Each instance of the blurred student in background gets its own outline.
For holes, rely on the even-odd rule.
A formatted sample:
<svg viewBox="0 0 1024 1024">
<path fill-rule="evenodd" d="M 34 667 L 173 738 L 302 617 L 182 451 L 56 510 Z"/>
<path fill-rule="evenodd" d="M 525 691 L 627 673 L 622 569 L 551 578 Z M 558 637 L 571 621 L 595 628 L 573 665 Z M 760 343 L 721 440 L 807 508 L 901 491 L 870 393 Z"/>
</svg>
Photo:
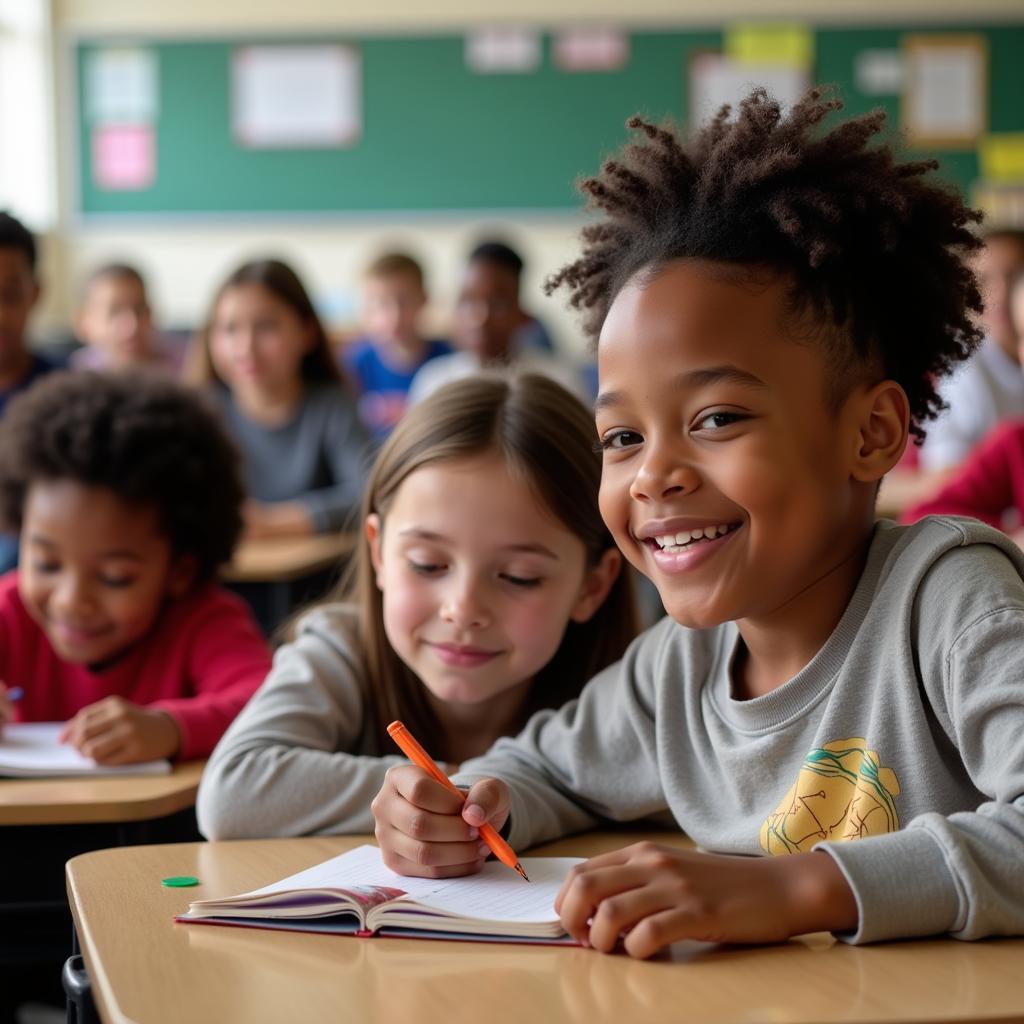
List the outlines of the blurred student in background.
<svg viewBox="0 0 1024 1024">
<path fill-rule="evenodd" d="M 987 232 L 984 248 L 976 256 L 975 266 L 984 304 L 981 322 L 986 337 L 977 353 L 945 383 L 940 392 L 950 408 L 929 428 L 927 438 L 920 452 L 921 469 L 927 472 L 951 470 L 964 461 L 971 451 L 999 421 L 1007 417 L 1024 416 L 1024 373 L 1021 366 L 1018 333 L 1011 316 L 1010 297 L 1012 281 L 1024 271 L 1024 230 L 1004 230 Z"/>
<path fill-rule="evenodd" d="M 426 338 L 421 331 L 421 319 L 427 300 L 422 267 L 414 258 L 404 253 L 394 252 L 380 256 L 365 271 L 363 286 L 362 322 L 365 333 L 346 347 L 343 356 L 344 365 L 359 394 L 359 413 L 365 425 L 379 441 L 387 436 L 404 413 L 408 403 L 408 391 L 417 372 L 428 361 L 451 352 L 451 347 L 443 340 Z"/>
<path fill-rule="evenodd" d="M 986 435 L 1004 418 L 1024 416 L 1024 371 L 1019 350 L 1020 336 L 1010 316 L 1010 292 L 1012 280 L 1024 270 L 1024 230 L 999 229 L 986 232 L 984 247 L 971 260 L 985 306 L 979 320 L 986 337 L 977 352 L 940 385 L 939 393 L 948 408 L 928 427 L 926 439 L 920 448 L 910 447 L 900 465 L 884 479 L 879 496 L 879 508 L 893 517 L 912 509 L 933 498 Z"/>
<path fill-rule="evenodd" d="M 911 523 L 929 514 L 961 515 L 974 517 L 1008 532 L 1020 546 L 1024 546 L 1024 417 L 999 423 L 971 453 L 935 496 L 911 509 L 904 518 Z M 1018 339 L 1020 354 L 1024 358 L 1024 271 L 1014 279 L 1010 289 L 1009 304 L 1012 330 Z"/>
<path fill-rule="evenodd" d="M 177 374 L 181 371 L 182 354 L 173 350 L 155 331 L 145 282 L 140 272 L 131 265 L 120 263 L 107 263 L 94 270 L 87 279 L 75 321 L 75 335 L 84 345 L 70 356 L 70 368 L 98 370 L 155 369 Z"/>
<path fill-rule="evenodd" d="M 37 379 L 54 368 L 53 364 L 41 356 L 29 350 L 26 337 L 27 322 L 41 292 L 36 270 L 37 250 L 34 237 L 22 223 L 6 212 L 0 210 L 0 417 L 4 412 L 8 401 L 14 394 L 27 388 Z M 0 531 L 0 572 L 5 572 L 17 564 L 18 544 L 16 536 Z"/>
<path fill-rule="evenodd" d="M 520 303 L 520 283 L 523 264 L 517 253 L 499 241 L 480 244 L 470 255 L 462 279 L 453 321 L 453 342 L 458 351 L 432 361 L 417 374 L 410 390 L 410 403 L 414 404 L 449 382 L 476 374 L 482 369 L 509 367 L 522 372 L 538 373 L 555 380 L 586 402 L 589 398 L 586 385 L 577 368 L 553 355 L 549 336 L 540 323 L 524 311 Z"/>
<path fill-rule="evenodd" d="M 270 652 L 246 606 L 217 583 L 218 568 L 230 558 L 241 529 L 238 456 L 214 416 L 192 393 L 154 374 L 56 373 L 13 401 L 0 429 L 0 518 L 22 532 L 22 568 L 0 578 L 0 721 L 67 721 L 64 738 L 84 755 L 107 765 L 170 758 L 206 757 L 270 668 Z M 5 688 L 16 681 L 25 691 L 16 705 Z"/>
<path fill-rule="evenodd" d="M 502 241 L 488 240 L 477 245 L 470 254 L 467 261 L 467 288 L 490 293 L 496 290 L 504 293 L 508 300 L 508 307 L 514 321 L 514 340 L 517 347 L 553 352 L 555 348 L 553 341 L 544 323 L 521 306 L 522 279 L 525 267 L 524 261 L 517 251 Z"/>
<path fill-rule="evenodd" d="M 40 295 L 40 286 L 36 271 L 37 251 L 34 237 L 19 221 L 6 212 L 0 212 L 0 416 L 12 395 L 28 387 L 36 379 L 54 368 L 54 364 L 28 349 L 26 334 L 28 318 Z"/>
<path fill-rule="evenodd" d="M 359 504 L 367 470 L 370 441 L 340 375 L 326 335 L 303 284 L 291 267 L 275 259 L 247 262 L 232 273 L 217 291 L 207 323 L 197 336 L 191 375 L 196 382 L 211 385 L 228 430 L 242 449 L 249 500 L 243 513 L 248 537 L 303 535 L 342 529 Z"/>
</svg>

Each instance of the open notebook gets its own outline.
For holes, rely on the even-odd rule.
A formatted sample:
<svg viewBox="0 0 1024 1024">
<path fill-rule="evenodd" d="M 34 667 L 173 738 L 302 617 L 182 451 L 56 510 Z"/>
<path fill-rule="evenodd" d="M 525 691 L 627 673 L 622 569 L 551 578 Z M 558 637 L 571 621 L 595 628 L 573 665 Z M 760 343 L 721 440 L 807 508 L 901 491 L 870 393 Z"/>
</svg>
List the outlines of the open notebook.
<svg viewBox="0 0 1024 1024">
<path fill-rule="evenodd" d="M 527 882 L 504 865 L 491 861 L 477 875 L 444 880 L 406 877 L 394 873 L 384 865 L 378 847 L 365 845 L 263 888 L 235 896 L 194 901 L 177 921 L 344 934 L 472 940 L 576 944 L 565 932 L 552 905 L 563 880 L 579 858 L 525 858 L 521 862 L 531 881 Z"/>
<path fill-rule="evenodd" d="M 161 760 L 122 766 L 105 766 L 83 756 L 72 746 L 57 741 L 65 723 L 52 723 L 7 723 L 0 734 L 0 776 L 37 778 L 69 776 L 164 774 L 172 770 L 169 761 Z"/>
</svg>

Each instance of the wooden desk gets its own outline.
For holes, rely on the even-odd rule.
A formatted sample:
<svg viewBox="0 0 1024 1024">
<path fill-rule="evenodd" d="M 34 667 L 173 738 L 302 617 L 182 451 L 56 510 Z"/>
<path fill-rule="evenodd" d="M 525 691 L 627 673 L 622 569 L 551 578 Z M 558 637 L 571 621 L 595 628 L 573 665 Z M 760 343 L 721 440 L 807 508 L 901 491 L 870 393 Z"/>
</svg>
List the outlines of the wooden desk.
<svg viewBox="0 0 1024 1024">
<path fill-rule="evenodd" d="M 823 933 L 767 948 L 731 948 L 679 943 L 665 959 L 642 962 L 581 949 L 346 937 L 181 925 L 171 919 L 193 898 L 235 893 L 266 884 L 366 841 L 359 837 L 169 845 L 101 851 L 73 859 L 67 866 L 68 895 L 98 1008 L 105 1022 L 278 1022 L 430 1022 L 434 1024 L 505 1024 L 714 1021 L 972 1021 L 1020 1019 L 1024 1012 L 1024 988 L 1020 980 L 1024 940 L 906 942 L 859 948 L 844 946 Z M 596 853 L 635 841 L 640 835 L 617 833 L 577 837 L 532 852 L 568 855 Z M 167 890 L 160 886 L 162 876 L 194 874 L 203 884 L 191 890 Z M 683 838 L 659 836 L 660 841 L 685 845 Z"/>
<path fill-rule="evenodd" d="M 169 775 L 88 777 L 51 779 L 0 779 L 0 826 L 19 825 L 66 825 L 134 822 L 163 817 L 193 806 L 205 761 L 194 761 L 176 765 Z"/>
<path fill-rule="evenodd" d="M 243 541 L 237 550 L 234 558 L 221 574 L 226 581 L 241 583 L 271 583 L 292 581 L 332 567 L 352 552 L 357 536 L 351 533 L 331 533 L 306 537 L 282 538 Z"/>
<path fill-rule="evenodd" d="M 71 950 L 70 916 L 64 882 L 64 865 L 69 858 L 88 851 L 147 842 L 164 843 L 199 839 L 193 808 L 204 761 L 178 764 L 168 776 L 118 776 L 28 780 L 0 779 L 0 1020 L 11 1020 L 17 1003 L 58 996 L 61 966 Z"/>
<path fill-rule="evenodd" d="M 270 637 L 296 610 L 323 596 L 331 587 L 346 559 L 355 547 L 356 535 L 351 533 L 333 533 L 308 537 L 284 538 L 244 541 L 238 549 L 234 559 L 221 573 L 225 583 L 248 603 L 265 634 Z"/>
</svg>

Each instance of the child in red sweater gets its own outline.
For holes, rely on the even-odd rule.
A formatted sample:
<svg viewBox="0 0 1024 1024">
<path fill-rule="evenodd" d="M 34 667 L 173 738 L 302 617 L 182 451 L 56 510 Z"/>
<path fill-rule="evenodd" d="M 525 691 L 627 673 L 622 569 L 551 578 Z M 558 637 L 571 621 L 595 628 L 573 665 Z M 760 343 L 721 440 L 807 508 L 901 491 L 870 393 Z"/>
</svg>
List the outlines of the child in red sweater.
<svg viewBox="0 0 1024 1024">
<path fill-rule="evenodd" d="M 54 374 L 11 402 L 0 430 L 0 517 L 20 533 L 20 568 L 0 578 L 0 721 L 68 720 L 63 737 L 86 756 L 112 766 L 164 757 L 186 759 L 206 756 L 265 676 L 271 663 L 268 648 L 245 604 L 216 584 L 217 568 L 230 557 L 241 530 L 242 492 L 236 454 L 212 414 L 184 389 L 149 375 Z M 15 686 L 23 692 L 17 703 L 9 695 Z"/>
<path fill-rule="evenodd" d="M 933 498 L 914 507 L 904 517 L 905 522 L 911 523 L 929 514 L 958 515 L 971 516 L 1009 532 L 1020 545 L 1024 545 L 1024 438 L 1024 420 L 1013 420 L 996 427 L 972 452 L 956 473 Z"/>
</svg>

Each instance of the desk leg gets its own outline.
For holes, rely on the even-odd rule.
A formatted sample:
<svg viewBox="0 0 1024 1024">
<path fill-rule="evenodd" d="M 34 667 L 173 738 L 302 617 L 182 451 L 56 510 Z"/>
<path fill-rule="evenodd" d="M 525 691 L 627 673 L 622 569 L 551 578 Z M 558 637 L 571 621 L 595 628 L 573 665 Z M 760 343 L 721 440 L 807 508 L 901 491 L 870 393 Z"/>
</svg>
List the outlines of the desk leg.
<svg viewBox="0 0 1024 1024">
<path fill-rule="evenodd" d="M 84 961 L 80 953 L 66 959 L 62 971 L 62 982 L 66 997 L 66 1024 L 100 1024 L 91 989 L 91 981 L 85 967 Z M 77 947 L 77 938 L 74 943 Z"/>
</svg>

